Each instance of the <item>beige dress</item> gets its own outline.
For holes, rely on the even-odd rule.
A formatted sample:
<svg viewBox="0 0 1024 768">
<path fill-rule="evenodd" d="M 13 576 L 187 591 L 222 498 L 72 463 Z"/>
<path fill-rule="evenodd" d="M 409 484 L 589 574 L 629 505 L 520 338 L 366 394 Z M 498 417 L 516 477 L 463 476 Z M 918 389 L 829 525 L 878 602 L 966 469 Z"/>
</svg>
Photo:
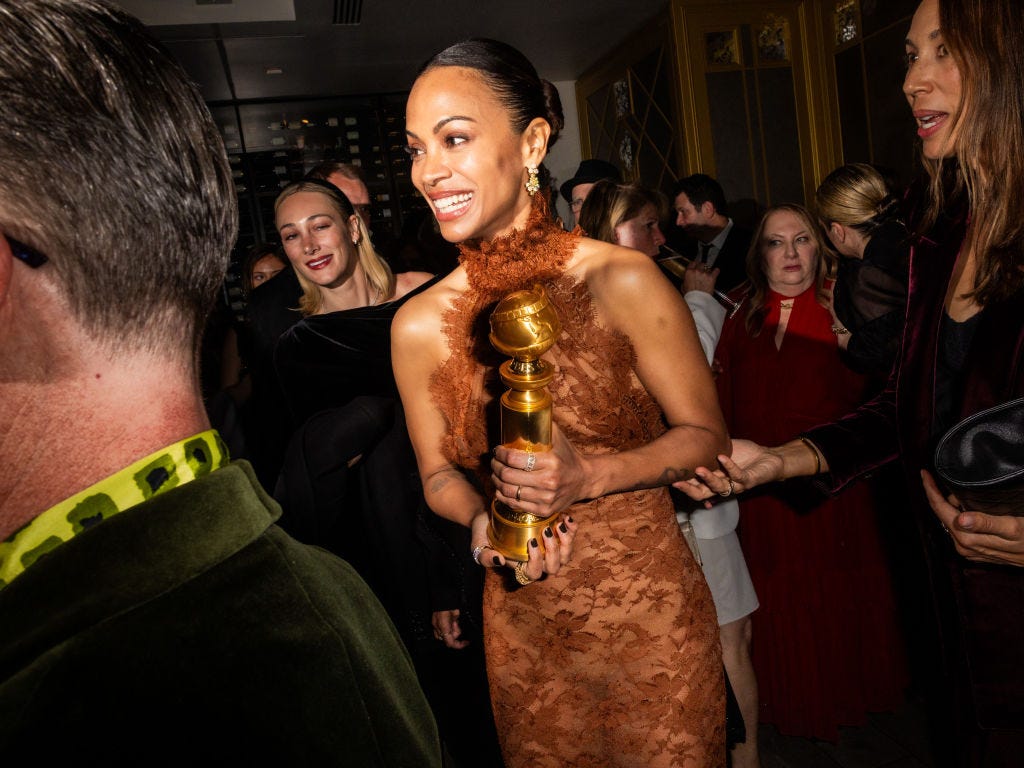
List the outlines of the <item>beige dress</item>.
<svg viewBox="0 0 1024 768">
<path fill-rule="evenodd" d="M 508 768 L 716 766 L 725 765 L 725 698 L 717 622 L 710 593 L 677 525 L 667 488 L 617 493 L 573 506 L 566 512 L 580 523 L 572 561 L 557 575 L 519 588 L 507 569 L 487 569 L 483 612 L 487 669 L 499 738 Z M 562 272 L 577 239 L 551 223 L 542 204 L 535 206 L 529 229 L 502 240 L 460 246 L 471 288 L 444 318 L 452 354 L 433 376 L 430 389 L 450 424 L 442 449 L 448 459 L 470 470 L 490 497 L 490 447 L 499 442 L 497 399 L 503 387 L 495 372 L 502 359 L 487 342 L 487 320 L 495 302 L 509 292 L 543 283 L 564 327 L 555 346 L 544 356 L 556 369 L 551 389 L 555 424 L 583 454 L 627 450 L 646 444 L 666 430 L 659 408 L 635 376 L 635 354 L 626 337 L 599 326 L 587 287 Z"/>
</svg>

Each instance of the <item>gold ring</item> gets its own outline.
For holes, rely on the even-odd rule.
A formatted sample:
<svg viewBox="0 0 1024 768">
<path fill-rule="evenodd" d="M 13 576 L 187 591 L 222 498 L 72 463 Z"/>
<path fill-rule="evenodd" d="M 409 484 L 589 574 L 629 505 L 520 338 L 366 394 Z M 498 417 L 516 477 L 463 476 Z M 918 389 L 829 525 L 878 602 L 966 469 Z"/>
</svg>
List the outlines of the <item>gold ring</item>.
<svg viewBox="0 0 1024 768">
<path fill-rule="evenodd" d="M 517 486 L 517 489 L 515 495 L 515 501 L 519 502 L 521 499 L 521 494 L 522 486 Z"/>
<path fill-rule="evenodd" d="M 516 580 L 519 584 L 524 586 L 530 584 L 533 580 L 525 573 L 526 566 L 526 562 L 517 562 L 513 569 Z"/>
<path fill-rule="evenodd" d="M 728 497 L 734 493 L 734 484 L 732 479 L 728 477 L 728 482 L 729 486 L 728 490 L 723 492 L 719 492 L 719 495 L 723 497 Z"/>
<path fill-rule="evenodd" d="M 536 462 L 536 458 L 535 454 L 531 453 L 528 456 L 526 463 L 525 471 L 529 472 L 534 470 Z"/>
</svg>

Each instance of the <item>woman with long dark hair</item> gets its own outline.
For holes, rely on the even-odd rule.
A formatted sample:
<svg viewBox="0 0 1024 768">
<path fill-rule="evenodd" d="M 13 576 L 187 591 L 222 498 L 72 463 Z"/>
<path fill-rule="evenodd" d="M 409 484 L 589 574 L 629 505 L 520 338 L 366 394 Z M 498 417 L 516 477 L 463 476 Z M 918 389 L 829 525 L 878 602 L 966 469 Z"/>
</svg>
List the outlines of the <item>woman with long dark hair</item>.
<svg viewBox="0 0 1024 768">
<path fill-rule="evenodd" d="M 1024 17 L 1016 0 L 924 0 L 916 11 L 906 41 L 907 73 L 903 88 L 917 125 L 928 184 L 910 211 L 908 224 L 917 234 L 911 251 L 907 320 L 897 361 L 885 390 L 872 401 L 834 423 L 806 431 L 801 438 L 770 448 L 743 440 L 734 440 L 732 456 L 719 456 L 722 470 L 698 469 L 703 485 L 685 482 L 679 486 L 698 498 L 796 476 L 821 474 L 834 491 L 898 456 L 903 466 L 929 569 L 937 622 L 933 646 L 941 657 L 941 674 L 934 675 L 936 731 L 947 741 L 943 754 L 955 755 L 961 765 L 1018 765 L 1024 748 L 1024 623 L 1020 609 L 1024 595 L 1024 571 L 1006 566 L 1024 566 L 1024 516 L 994 516 L 960 508 L 958 500 L 937 486 L 930 472 L 936 440 L 961 418 L 1024 395 L 1024 218 L 1018 212 L 1024 193 Z"/>
</svg>

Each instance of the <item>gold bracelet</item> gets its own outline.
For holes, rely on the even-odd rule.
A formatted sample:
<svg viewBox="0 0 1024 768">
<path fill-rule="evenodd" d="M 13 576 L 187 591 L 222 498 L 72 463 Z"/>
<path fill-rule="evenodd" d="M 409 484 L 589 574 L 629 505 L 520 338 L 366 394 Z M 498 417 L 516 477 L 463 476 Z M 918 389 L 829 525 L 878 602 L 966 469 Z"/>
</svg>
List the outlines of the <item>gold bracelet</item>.
<svg viewBox="0 0 1024 768">
<path fill-rule="evenodd" d="M 798 439 L 811 451 L 814 456 L 816 464 L 815 475 L 821 473 L 821 458 L 819 452 L 813 444 L 808 438 L 799 435 Z"/>
<path fill-rule="evenodd" d="M 837 324 L 833 324 L 831 327 L 832 332 L 837 335 L 846 335 L 850 333 L 848 329 L 841 325 Z"/>
</svg>

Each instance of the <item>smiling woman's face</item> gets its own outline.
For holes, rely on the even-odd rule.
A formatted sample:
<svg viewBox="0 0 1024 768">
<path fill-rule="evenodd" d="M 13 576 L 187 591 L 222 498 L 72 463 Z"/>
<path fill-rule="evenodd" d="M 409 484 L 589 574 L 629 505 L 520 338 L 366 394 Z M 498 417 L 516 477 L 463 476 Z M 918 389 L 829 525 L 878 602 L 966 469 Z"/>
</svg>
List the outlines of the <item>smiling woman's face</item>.
<svg viewBox="0 0 1024 768">
<path fill-rule="evenodd" d="M 507 111 L 480 75 L 468 68 L 448 66 L 429 70 L 417 79 L 408 99 L 406 121 L 407 143 L 412 162 L 411 177 L 415 186 L 430 204 L 445 240 L 459 242 L 472 238 L 492 238 L 524 225 L 530 209 L 529 196 L 524 185 L 530 154 L 525 136 L 514 133 Z"/>
<path fill-rule="evenodd" d="M 922 141 L 923 154 L 931 160 L 953 155 L 955 137 L 953 126 L 961 107 L 962 86 L 959 68 L 946 46 L 940 26 L 938 0 L 923 0 L 915 13 L 905 42 L 907 67 L 903 89 L 918 127 L 917 132 Z"/>
<path fill-rule="evenodd" d="M 358 263 L 358 255 L 353 239 L 358 237 L 357 218 L 354 214 L 347 218 L 337 208 L 329 197 L 318 192 L 301 191 L 284 198 L 277 206 L 276 223 L 285 253 L 295 270 L 316 285 L 327 288 L 336 287 L 350 278 Z"/>
</svg>

